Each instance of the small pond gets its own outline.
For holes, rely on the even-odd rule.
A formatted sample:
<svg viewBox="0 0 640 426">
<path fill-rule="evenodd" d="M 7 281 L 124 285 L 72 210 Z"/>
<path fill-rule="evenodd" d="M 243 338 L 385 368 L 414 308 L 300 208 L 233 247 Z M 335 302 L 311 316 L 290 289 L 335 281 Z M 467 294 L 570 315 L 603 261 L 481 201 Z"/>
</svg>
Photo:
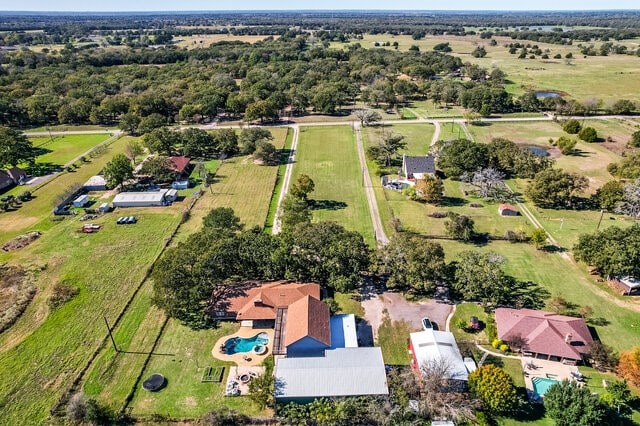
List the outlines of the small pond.
<svg viewBox="0 0 640 426">
<path fill-rule="evenodd" d="M 536 155 L 540 157 L 544 157 L 549 155 L 549 153 L 546 149 L 536 146 L 528 146 L 527 149 Z"/>
<path fill-rule="evenodd" d="M 558 97 L 562 96 L 559 93 L 551 91 L 536 91 L 535 93 L 536 97 L 541 98 L 551 98 Z"/>
</svg>

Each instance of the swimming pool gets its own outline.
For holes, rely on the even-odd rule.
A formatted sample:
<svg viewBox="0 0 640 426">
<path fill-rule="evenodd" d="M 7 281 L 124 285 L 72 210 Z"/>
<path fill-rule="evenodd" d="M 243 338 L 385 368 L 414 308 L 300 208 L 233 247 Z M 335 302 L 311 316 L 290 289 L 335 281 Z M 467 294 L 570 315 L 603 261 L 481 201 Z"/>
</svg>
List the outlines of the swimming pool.
<svg viewBox="0 0 640 426">
<path fill-rule="evenodd" d="M 230 355 L 238 353 L 243 353 L 252 352 L 256 346 L 264 346 L 268 344 L 269 338 L 267 333 L 262 332 L 250 338 L 234 337 L 226 340 L 224 344 L 224 350 L 225 354 Z"/>
<path fill-rule="evenodd" d="M 539 396 L 543 396 L 553 384 L 560 383 L 556 380 L 547 378 L 538 377 L 534 377 L 532 380 L 534 394 Z"/>
</svg>

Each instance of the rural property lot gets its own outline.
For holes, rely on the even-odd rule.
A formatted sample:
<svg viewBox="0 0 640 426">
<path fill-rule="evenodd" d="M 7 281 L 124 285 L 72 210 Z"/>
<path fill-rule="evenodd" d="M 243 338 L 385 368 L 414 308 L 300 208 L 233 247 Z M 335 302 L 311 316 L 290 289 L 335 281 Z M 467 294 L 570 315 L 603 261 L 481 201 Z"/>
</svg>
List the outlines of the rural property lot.
<svg viewBox="0 0 640 426">
<path fill-rule="evenodd" d="M 347 126 L 324 126 L 322 127 L 303 127 L 300 131 L 300 137 L 292 179 L 293 183 L 299 174 L 307 174 L 315 183 L 315 190 L 309 196 L 315 203 L 313 215 L 315 221 L 337 221 L 350 230 L 359 232 L 369 244 L 373 244 L 372 226 L 363 188 L 362 171 L 358 162 L 355 139 L 351 128 Z"/>
<path fill-rule="evenodd" d="M 53 165 L 61 166 L 86 152 L 111 136 L 107 134 L 87 134 L 85 135 L 69 135 L 61 136 L 29 138 L 33 146 L 43 152 L 36 160 L 39 163 L 49 163 Z"/>
</svg>

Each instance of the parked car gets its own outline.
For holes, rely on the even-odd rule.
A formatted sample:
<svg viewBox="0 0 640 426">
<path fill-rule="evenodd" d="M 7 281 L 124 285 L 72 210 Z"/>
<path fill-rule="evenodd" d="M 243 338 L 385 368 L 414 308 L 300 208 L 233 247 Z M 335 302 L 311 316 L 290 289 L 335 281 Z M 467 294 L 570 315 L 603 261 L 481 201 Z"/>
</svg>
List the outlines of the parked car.
<svg viewBox="0 0 640 426">
<path fill-rule="evenodd" d="M 137 222 L 137 220 L 135 216 L 131 216 L 127 218 L 127 222 L 125 223 L 129 224 L 133 224 Z"/>
<path fill-rule="evenodd" d="M 422 323 L 424 330 L 429 330 L 434 328 L 432 323 L 429 318 L 426 317 L 422 319 Z"/>
<path fill-rule="evenodd" d="M 480 325 L 478 317 L 474 316 L 471 316 L 470 319 L 469 324 L 469 328 L 471 328 L 473 330 L 478 330 L 480 327 Z"/>
<path fill-rule="evenodd" d="M 126 217 L 119 217 L 116 222 L 119 225 L 125 223 L 126 219 Z"/>
</svg>

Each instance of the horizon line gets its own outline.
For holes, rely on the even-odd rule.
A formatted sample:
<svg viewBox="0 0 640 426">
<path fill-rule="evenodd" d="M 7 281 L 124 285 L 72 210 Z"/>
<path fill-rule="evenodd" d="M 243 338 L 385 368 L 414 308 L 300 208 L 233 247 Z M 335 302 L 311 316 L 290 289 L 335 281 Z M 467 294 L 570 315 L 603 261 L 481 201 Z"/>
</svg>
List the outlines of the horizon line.
<svg viewBox="0 0 640 426">
<path fill-rule="evenodd" d="M 518 13 L 524 12 L 529 13 L 541 12 L 562 13 L 605 12 L 640 12 L 640 8 L 620 8 L 598 9 L 582 9 L 578 10 L 572 9 L 480 9 L 397 9 L 319 9 L 310 8 L 306 9 L 196 9 L 192 10 L 186 9 L 138 10 L 0 10 L 0 15 L 6 13 L 16 14 L 20 13 L 59 14 L 80 14 L 99 13 L 103 14 L 142 13 L 150 14 L 157 13 L 242 13 L 299 12 L 377 12 L 416 13 L 479 13 L 484 14 L 497 12 Z"/>
</svg>

